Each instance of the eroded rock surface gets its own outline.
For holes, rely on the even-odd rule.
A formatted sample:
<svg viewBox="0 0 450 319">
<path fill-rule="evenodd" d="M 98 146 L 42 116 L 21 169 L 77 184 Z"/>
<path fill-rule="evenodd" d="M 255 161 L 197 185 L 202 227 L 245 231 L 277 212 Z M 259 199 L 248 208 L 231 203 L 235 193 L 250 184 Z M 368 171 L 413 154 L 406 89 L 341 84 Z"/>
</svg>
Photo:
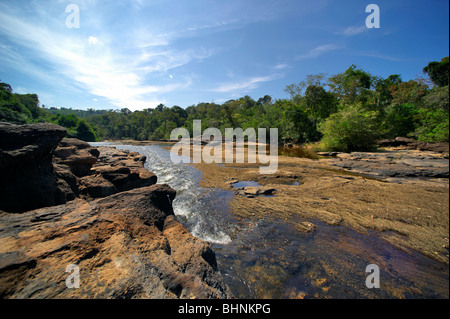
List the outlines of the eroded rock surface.
<svg viewBox="0 0 450 319">
<path fill-rule="evenodd" d="M 67 202 L 64 194 L 59 187 L 52 163 L 52 154 L 58 144 L 66 134 L 66 130 L 60 126 L 44 123 L 25 125 L 18 125 L 0 122 L 0 210 L 11 212 L 20 212 L 41 207 L 61 204 Z"/>
<path fill-rule="evenodd" d="M 233 297 L 218 271 L 215 255 L 209 244 L 193 236 L 178 222 L 173 213 L 172 204 L 176 194 L 169 185 L 155 185 L 158 177 L 144 168 L 145 156 L 135 153 L 104 147 L 97 149 L 82 141 L 75 139 L 63 139 L 67 130 L 51 124 L 16 125 L 0 122 L 0 168 L 2 175 L 0 182 L 0 298 L 224 298 Z M 76 267 L 79 271 L 79 288 L 72 288 L 70 276 Z"/>
<path fill-rule="evenodd" d="M 92 201 L 77 199 L 64 205 L 50 207 L 19 214 L 10 214 L 4 213 L 0 215 L 0 297 L 5 298 L 224 298 L 232 296 L 218 271 L 215 256 L 209 245 L 193 236 L 178 222 L 173 214 L 171 202 L 175 199 L 175 191 L 167 185 L 154 185 L 116 194 Z M 71 274 L 66 272 L 66 267 L 72 264 L 78 265 L 80 273 L 80 287 L 71 289 L 66 286 L 66 278 Z"/>
</svg>

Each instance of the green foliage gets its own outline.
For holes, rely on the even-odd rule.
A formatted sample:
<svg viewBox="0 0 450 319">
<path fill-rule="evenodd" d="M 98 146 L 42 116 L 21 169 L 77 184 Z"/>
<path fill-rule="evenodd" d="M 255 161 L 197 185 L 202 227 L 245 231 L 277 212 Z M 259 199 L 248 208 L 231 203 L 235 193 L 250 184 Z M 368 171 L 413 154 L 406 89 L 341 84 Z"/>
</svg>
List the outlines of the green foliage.
<svg viewBox="0 0 450 319">
<path fill-rule="evenodd" d="M 416 126 L 416 117 L 418 112 L 418 108 L 412 104 L 405 103 L 400 105 L 394 104 L 390 105 L 387 109 L 384 125 L 384 137 L 405 137 L 410 135 L 415 130 Z"/>
<path fill-rule="evenodd" d="M 97 139 L 95 134 L 91 128 L 85 120 L 80 120 L 76 128 L 76 138 L 89 142 L 96 141 Z"/>
<path fill-rule="evenodd" d="M 444 87 L 436 87 L 431 90 L 427 95 L 423 97 L 422 101 L 423 107 L 431 109 L 441 109 L 447 112 L 448 114 L 449 110 L 449 87 L 448 85 Z"/>
<path fill-rule="evenodd" d="M 5 83 L 0 82 L 0 121 L 4 121 L 16 124 L 23 124 L 41 122 L 49 122 L 60 125 L 66 128 L 68 132 L 66 137 L 75 137 L 87 141 L 94 141 L 97 139 L 94 131 L 85 121 L 81 120 L 74 114 L 67 113 L 65 114 L 53 114 L 40 107 L 39 99 L 36 94 L 18 94 L 14 93 L 10 85 Z"/>
<path fill-rule="evenodd" d="M 331 115 L 322 125 L 321 130 L 323 134 L 322 144 L 323 150 L 334 151 L 343 151 L 347 152 L 356 151 L 372 151 L 376 149 L 376 141 L 382 135 L 379 128 L 378 113 L 375 111 L 367 111 L 359 105 L 355 105 L 341 110 L 337 113 Z"/>
<path fill-rule="evenodd" d="M 449 57 L 445 57 L 439 62 L 434 61 L 429 63 L 425 68 L 424 66 L 423 72 L 427 73 L 433 82 L 433 83 L 439 87 L 448 86 L 449 84 Z"/>
<path fill-rule="evenodd" d="M 376 78 L 369 73 L 357 68 L 356 65 L 351 65 L 344 73 L 336 74 L 328 79 L 329 83 L 328 84 L 331 90 L 339 99 L 343 105 L 351 105 L 355 103 L 366 103 L 369 101 L 371 94 L 370 90 L 375 81 Z"/>
<path fill-rule="evenodd" d="M 416 118 L 416 120 L 419 124 L 414 134 L 417 139 L 421 141 L 428 142 L 449 142 L 449 113 L 441 109 L 419 109 Z"/>
<path fill-rule="evenodd" d="M 255 100 L 248 95 L 240 98 L 227 101 L 221 104 L 204 102 L 184 108 L 179 106 L 168 107 L 162 104 L 155 107 L 133 112 L 126 108 L 119 110 L 75 110 L 68 108 L 41 108 L 36 94 L 14 94 L 10 85 L 0 82 L 0 121 L 6 121 L 20 124 L 46 121 L 66 127 L 69 136 L 91 141 L 98 139 L 114 139 L 155 140 L 168 139 L 172 130 L 178 127 L 184 127 L 193 135 L 193 120 L 201 120 L 202 131 L 209 127 L 218 128 L 223 134 L 226 128 L 278 128 L 279 141 L 305 143 L 321 141 L 321 145 L 326 149 L 340 151 L 356 151 L 371 150 L 375 148 L 377 137 L 394 138 L 398 136 L 410 136 L 425 141 L 448 141 L 448 121 L 449 105 L 448 82 L 448 57 L 438 62 L 430 62 L 424 69 L 436 86 L 431 88 L 421 80 L 402 81 L 401 75 L 393 74 L 385 78 L 375 76 L 352 64 L 345 72 L 327 78 L 325 74 L 307 75 L 304 80 L 287 86 L 285 91 L 290 95 L 289 99 L 273 99 L 269 94 Z"/>
</svg>

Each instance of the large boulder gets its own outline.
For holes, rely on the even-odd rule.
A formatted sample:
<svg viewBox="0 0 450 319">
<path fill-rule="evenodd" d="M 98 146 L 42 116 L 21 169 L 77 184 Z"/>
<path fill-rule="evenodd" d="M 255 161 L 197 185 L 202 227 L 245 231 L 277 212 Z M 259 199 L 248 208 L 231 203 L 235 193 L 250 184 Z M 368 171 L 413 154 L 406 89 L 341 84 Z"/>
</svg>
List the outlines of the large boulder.
<svg viewBox="0 0 450 319">
<path fill-rule="evenodd" d="M 42 123 L 23 125 L 18 125 L 0 122 L 0 210 L 8 212 L 22 212 L 37 208 L 61 204 L 66 202 L 65 196 L 59 187 L 52 163 L 53 152 L 66 133 L 65 129 L 59 126 L 47 123 Z"/>
<path fill-rule="evenodd" d="M 208 244 L 193 236 L 178 222 L 173 214 L 172 205 L 176 192 L 167 185 L 154 185 L 116 194 L 91 201 L 77 199 L 64 205 L 40 209 L 21 214 L 0 214 L 0 294 L 0 298 L 225 298 L 233 296 L 225 284 L 218 270 L 214 252 Z M 79 288 L 71 288 L 66 285 L 66 280 L 71 274 L 73 267 L 79 268 Z"/>
</svg>

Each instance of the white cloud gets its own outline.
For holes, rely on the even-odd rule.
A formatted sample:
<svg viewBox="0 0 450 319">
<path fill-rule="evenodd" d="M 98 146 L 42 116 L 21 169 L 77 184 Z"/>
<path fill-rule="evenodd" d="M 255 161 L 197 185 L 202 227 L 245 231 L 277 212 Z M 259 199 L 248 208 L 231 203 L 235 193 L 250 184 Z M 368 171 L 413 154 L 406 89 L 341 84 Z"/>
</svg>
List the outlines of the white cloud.
<svg viewBox="0 0 450 319">
<path fill-rule="evenodd" d="M 211 91 L 215 92 L 226 93 L 238 91 L 243 90 L 249 90 L 257 88 L 261 83 L 267 82 L 280 78 L 280 75 L 276 74 L 276 75 L 257 77 L 253 77 L 244 81 L 239 82 L 229 83 L 223 84 L 216 88 Z"/>
<path fill-rule="evenodd" d="M 98 39 L 96 37 L 90 36 L 88 39 L 88 43 L 94 45 L 98 43 Z"/>
<path fill-rule="evenodd" d="M 351 36 L 355 35 L 360 34 L 368 30 L 369 29 L 365 26 L 363 25 L 361 26 L 352 26 L 348 27 L 341 33 L 346 36 Z"/>
<path fill-rule="evenodd" d="M 206 58 L 212 54 L 213 50 L 183 51 L 177 51 L 166 48 L 162 50 L 154 47 L 136 46 L 124 48 L 114 45 L 114 38 L 108 39 L 106 34 L 100 42 L 95 36 L 84 37 L 72 32 L 69 37 L 66 29 L 51 29 L 44 26 L 39 26 L 23 19 L 0 12 L 0 34 L 6 34 L 14 42 L 16 47 L 23 47 L 33 52 L 33 58 L 43 61 L 57 71 L 51 73 L 33 72 L 34 76 L 44 78 L 49 82 L 60 83 L 57 85 L 63 85 L 59 79 L 64 78 L 74 86 L 74 84 L 94 95 L 101 97 L 118 107 L 127 107 L 132 110 L 156 106 L 164 100 L 158 95 L 176 90 L 184 89 L 191 85 L 191 80 L 186 77 L 181 77 L 179 82 L 170 84 L 152 85 L 152 81 L 157 81 L 159 73 L 187 64 L 193 60 Z M 27 56 L 20 55 L 21 60 L 30 65 Z M 89 49 L 93 44 L 96 49 Z M 0 57 L 4 59 L 9 57 Z"/>
<path fill-rule="evenodd" d="M 282 70 L 290 67 L 289 66 L 289 65 L 284 63 L 280 63 L 280 64 L 275 65 L 274 69 L 277 70 Z"/>
<path fill-rule="evenodd" d="M 322 45 L 312 49 L 305 54 L 297 56 L 296 59 L 299 60 L 313 58 L 315 58 L 321 55 L 331 51 L 337 50 L 342 48 L 341 46 L 334 44 L 325 44 L 327 45 Z"/>
</svg>

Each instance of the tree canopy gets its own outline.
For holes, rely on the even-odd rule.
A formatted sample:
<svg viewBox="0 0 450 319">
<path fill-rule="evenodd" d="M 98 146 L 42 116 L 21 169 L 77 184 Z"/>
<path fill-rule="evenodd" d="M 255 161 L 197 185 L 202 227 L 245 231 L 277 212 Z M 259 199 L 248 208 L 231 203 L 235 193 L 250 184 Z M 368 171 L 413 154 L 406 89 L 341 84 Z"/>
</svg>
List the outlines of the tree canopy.
<svg viewBox="0 0 450 319">
<path fill-rule="evenodd" d="M 0 120 L 20 124 L 47 121 L 67 127 L 69 137 L 75 137 L 89 141 L 107 139 L 159 140 L 170 138 L 171 131 L 178 127 L 184 127 L 192 134 L 193 120 L 202 119 L 202 130 L 211 127 L 218 128 L 223 134 L 226 128 L 278 128 L 280 142 L 293 142 L 304 143 L 319 142 L 324 149 L 343 150 L 349 151 L 373 149 L 375 139 L 405 136 L 428 142 L 449 140 L 448 129 L 449 125 L 448 56 L 437 62 L 431 62 L 423 68 L 423 72 L 429 76 L 435 86 L 431 86 L 419 79 L 403 81 L 400 74 L 393 74 L 383 78 L 372 74 L 355 65 L 342 72 L 328 77 L 324 74 L 308 75 L 300 83 L 287 85 L 285 90 L 289 95 L 289 99 L 275 99 L 268 94 L 256 100 L 247 95 L 240 98 L 227 101 L 221 104 L 204 102 L 184 108 L 176 105 L 171 107 L 161 104 L 155 107 L 133 112 L 126 108 L 119 110 L 97 110 L 90 108 L 86 110 L 73 110 L 69 108 L 44 108 L 40 106 L 38 95 L 32 94 L 16 94 L 8 83 L 0 83 Z"/>
</svg>

